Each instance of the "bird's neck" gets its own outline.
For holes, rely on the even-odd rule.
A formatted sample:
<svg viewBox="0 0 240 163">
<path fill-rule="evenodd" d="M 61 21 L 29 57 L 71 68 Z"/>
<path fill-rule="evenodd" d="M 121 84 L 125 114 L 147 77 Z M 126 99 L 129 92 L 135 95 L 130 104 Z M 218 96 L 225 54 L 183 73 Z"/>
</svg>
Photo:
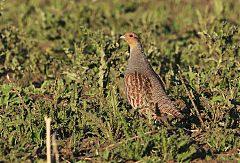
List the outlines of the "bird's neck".
<svg viewBox="0 0 240 163">
<path fill-rule="evenodd" d="M 144 52 L 144 50 L 141 44 L 142 43 L 136 43 L 132 45 L 130 45 L 130 58 L 132 58 L 132 57 L 136 59 L 139 58 L 140 60 L 141 57 L 145 57 Z"/>
<path fill-rule="evenodd" d="M 143 53 L 143 48 L 140 42 L 136 42 L 128 44 L 130 45 L 130 53 L 134 53 L 137 52 L 138 53 L 142 51 Z"/>
<path fill-rule="evenodd" d="M 128 61 L 128 68 L 142 68 L 146 65 L 148 65 L 148 62 L 146 56 L 145 57 L 143 46 L 142 48 L 141 44 L 137 44 L 134 46 L 130 46 L 130 57 Z"/>
</svg>

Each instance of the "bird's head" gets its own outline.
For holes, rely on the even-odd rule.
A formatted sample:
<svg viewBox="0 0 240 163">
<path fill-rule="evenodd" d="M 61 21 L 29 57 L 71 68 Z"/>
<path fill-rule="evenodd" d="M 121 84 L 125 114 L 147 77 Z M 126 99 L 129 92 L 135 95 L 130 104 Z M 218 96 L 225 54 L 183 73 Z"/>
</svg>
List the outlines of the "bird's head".
<svg viewBox="0 0 240 163">
<path fill-rule="evenodd" d="M 128 32 L 126 33 L 119 38 L 122 38 L 123 39 L 129 44 L 130 48 L 134 48 L 135 47 L 141 46 L 139 38 L 140 37 L 136 36 L 138 35 L 132 32 Z"/>
</svg>

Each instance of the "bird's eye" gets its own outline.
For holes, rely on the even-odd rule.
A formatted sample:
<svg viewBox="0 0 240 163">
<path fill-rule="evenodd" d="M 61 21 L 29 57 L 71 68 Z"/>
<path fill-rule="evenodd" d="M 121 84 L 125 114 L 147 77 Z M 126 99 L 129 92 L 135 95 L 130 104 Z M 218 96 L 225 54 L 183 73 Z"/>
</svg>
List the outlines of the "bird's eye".
<svg viewBox="0 0 240 163">
<path fill-rule="evenodd" d="M 133 37 L 133 35 L 131 34 L 128 36 Z"/>
</svg>

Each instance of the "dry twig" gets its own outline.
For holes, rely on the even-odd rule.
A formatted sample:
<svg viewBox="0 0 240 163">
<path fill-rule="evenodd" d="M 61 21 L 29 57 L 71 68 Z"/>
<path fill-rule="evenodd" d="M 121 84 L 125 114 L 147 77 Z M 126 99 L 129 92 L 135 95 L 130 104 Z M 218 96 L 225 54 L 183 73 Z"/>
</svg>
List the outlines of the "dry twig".
<svg viewBox="0 0 240 163">
<path fill-rule="evenodd" d="M 55 162 L 58 163 L 59 163 L 59 154 L 57 145 L 56 140 L 56 134 L 54 133 L 52 137 L 52 139 L 53 151 L 55 158 Z"/>
<path fill-rule="evenodd" d="M 22 104 L 25 109 L 27 109 L 27 107 L 19 91 L 16 89 L 14 84 L 10 78 L 8 74 L 7 73 L 7 77 L 6 75 L 8 81 L 12 84 L 13 84 L 13 88 L 12 86 L 13 90 L 13 92 L 17 94 L 18 98 L 19 97 Z"/>
<path fill-rule="evenodd" d="M 137 139 L 141 137 L 142 136 L 140 135 L 141 136 L 137 135 L 135 136 L 134 136 L 128 139 L 123 140 L 113 144 L 111 144 L 101 150 L 109 150 L 110 149 L 111 150 L 124 143 L 125 142 Z M 156 130 L 152 131 L 150 131 L 143 134 L 145 135 L 151 135 L 157 132 Z"/>
<path fill-rule="evenodd" d="M 119 142 L 108 145 L 108 146 L 101 149 L 99 150 L 102 151 L 107 150 L 111 150 L 124 143 L 125 142 L 137 139 L 141 137 L 143 135 L 137 135 L 135 136 L 134 136 L 130 138 L 119 141 Z M 93 159 L 94 155 L 91 156 L 89 157 L 90 156 L 84 157 L 79 158 L 82 160 L 88 160 L 88 161 Z M 157 133 L 157 131 L 155 130 L 154 131 L 150 131 L 143 134 L 145 135 L 151 135 Z"/>
<path fill-rule="evenodd" d="M 200 114 L 194 101 L 194 97 L 195 98 L 191 89 L 189 90 L 186 85 L 183 78 L 182 73 L 182 71 L 179 65 L 178 66 L 179 69 L 178 73 L 180 77 L 180 79 L 182 83 L 189 98 L 192 104 L 198 118 L 201 124 L 201 126 L 204 130 L 205 126 L 205 125 Z"/>
<path fill-rule="evenodd" d="M 45 115 L 46 129 L 46 140 L 47 154 L 47 163 L 51 163 L 51 147 L 50 132 L 50 128 L 51 118 L 49 118 L 46 116 Z"/>
</svg>

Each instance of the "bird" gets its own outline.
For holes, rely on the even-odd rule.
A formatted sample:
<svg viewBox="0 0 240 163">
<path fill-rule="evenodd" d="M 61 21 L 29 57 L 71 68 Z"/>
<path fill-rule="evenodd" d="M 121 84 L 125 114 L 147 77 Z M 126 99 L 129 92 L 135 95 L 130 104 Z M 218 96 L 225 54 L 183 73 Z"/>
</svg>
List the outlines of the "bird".
<svg viewBox="0 0 240 163">
<path fill-rule="evenodd" d="M 155 120 L 161 120 L 161 115 L 170 115 L 178 119 L 184 118 L 183 116 L 170 99 L 164 90 L 159 77 L 153 69 L 146 57 L 143 46 L 142 45 L 140 39 L 136 33 L 132 32 L 128 32 L 123 35 L 120 38 L 125 40 L 129 46 L 130 52 L 126 69 L 124 73 L 124 82 L 125 92 L 127 96 L 128 101 L 134 110 L 138 110 L 140 114 L 145 117 L 149 117 Z"/>
</svg>

